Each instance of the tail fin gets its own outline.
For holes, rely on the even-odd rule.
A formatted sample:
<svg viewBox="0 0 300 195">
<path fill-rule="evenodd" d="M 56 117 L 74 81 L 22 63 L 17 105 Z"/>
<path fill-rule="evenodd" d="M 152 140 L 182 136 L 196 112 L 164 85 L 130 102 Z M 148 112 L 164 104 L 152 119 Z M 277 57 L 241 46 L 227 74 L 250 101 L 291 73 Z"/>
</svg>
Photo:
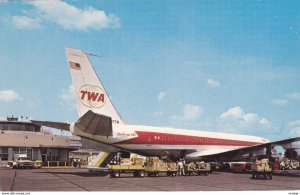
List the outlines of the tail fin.
<svg viewBox="0 0 300 195">
<path fill-rule="evenodd" d="M 66 48 L 66 52 L 67 58 L 70 68 L 73 84 L 75 91 L 76 100 L 79 114 L 81 116 L 85 114 L 86 112 L 90 110 L 96 113 L 108 116 L 112 118 L 112 122 L 115 123 L 124 124 L 120 116 L 114 107 L 101 82 L 98 77 L 89 60 L 87 54 L 79 50 L 72 49 L 70 48 Z"/>
</svg>

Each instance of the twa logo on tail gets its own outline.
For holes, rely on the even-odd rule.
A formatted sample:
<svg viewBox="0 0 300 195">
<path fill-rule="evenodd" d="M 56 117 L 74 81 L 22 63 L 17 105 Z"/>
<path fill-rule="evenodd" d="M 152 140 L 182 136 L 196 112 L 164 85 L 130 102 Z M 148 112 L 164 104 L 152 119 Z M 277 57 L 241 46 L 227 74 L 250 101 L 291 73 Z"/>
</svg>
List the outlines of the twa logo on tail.
<svg viewBox="0 0 300 195">
<path fill-rule="evenodd" d="M 85 85 L 81 87 L 78 93 L 78 96 L 82 104 L 88 107 L 95 108 L 99 108 L 105 105 L 106 100 L 104 91 L 100 88 L 96 86 L 90 85 Z"/>
</svg>

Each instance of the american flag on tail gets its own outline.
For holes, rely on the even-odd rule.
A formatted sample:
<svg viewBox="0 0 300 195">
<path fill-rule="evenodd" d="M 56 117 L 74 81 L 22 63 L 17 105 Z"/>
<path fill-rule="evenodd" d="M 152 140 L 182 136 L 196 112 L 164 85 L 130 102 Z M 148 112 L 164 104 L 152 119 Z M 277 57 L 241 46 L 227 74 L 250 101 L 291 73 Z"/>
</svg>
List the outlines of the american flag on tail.
<svg viewBox="0 0 300 195">
<path fill-rule="evenodd" d="M 71 69 L 80 70 L 81 70 L 81 67 L 79 63 L 71 62 L 72 61 L 69 62 L 70 64 Z"/>
</svg>

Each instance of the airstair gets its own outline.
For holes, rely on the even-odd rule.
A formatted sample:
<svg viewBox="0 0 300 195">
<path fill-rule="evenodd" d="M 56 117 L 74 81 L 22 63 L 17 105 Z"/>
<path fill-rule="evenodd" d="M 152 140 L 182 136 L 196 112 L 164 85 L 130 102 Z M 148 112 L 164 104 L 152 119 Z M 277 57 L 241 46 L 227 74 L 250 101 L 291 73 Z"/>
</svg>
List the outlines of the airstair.
<svg viewBox="0 0 300 195">
<path fill-rule="evenodd" d="M 100 152 L 99 154 L 90 160 L 88 164 L 88 168 L 93 168 L 106 167 L 109 163 L 115 156 L 118 153 L 116 152 L 111 152 L 113 153 L 105 152 Z"/>
</svg>

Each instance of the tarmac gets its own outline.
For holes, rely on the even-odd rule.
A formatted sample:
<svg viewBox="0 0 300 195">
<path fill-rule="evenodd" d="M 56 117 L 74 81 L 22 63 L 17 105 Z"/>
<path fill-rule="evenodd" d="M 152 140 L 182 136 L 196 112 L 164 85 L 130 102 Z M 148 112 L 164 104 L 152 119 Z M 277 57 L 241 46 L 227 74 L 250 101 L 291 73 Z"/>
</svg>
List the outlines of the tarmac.
<svg viewBox="0 0 300 195">
<path fill-rule="evenodd" d="M 282 176 L 278 175 L 274 175 L 272 180 L 258 179 L 251 179 L 251 174 L 240 174 L 221 172 L 214 172 L 206 176 L 202 175 L 198 176 L 184 176 L 168 177 L 162 174 L 160 177 L 151 177 L 137 178 L 128 173 L 122 174 L 120 178 L 112 178 L 108 175 L 104 176 L 100 173 L 91 173 L 86 169 L 78 169 L 74 168 L 64 169 L 20 169 L 0 168 L 0 191 L 34 192 L 35 191 L 109 191 L 114 191 L 118 192 L 125 191 L 257 191 L 255 190 L 263 191 L 300 190 L 300 174 L 290 174 Z"/>
</svg>

